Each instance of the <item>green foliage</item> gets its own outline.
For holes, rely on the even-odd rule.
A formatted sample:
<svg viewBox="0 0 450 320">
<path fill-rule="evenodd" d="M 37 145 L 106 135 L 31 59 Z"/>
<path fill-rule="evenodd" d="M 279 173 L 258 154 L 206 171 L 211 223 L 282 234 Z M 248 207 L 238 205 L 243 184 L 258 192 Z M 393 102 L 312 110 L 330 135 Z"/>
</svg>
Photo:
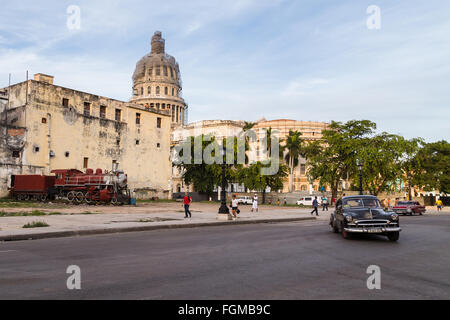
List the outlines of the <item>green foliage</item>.
<svg viewBox="0 0 450 320">
<path fill-rule="evenodd" d="M 264 164 L 260 162 L 256 162 L 246 167 L 242 167 L 236 170 L 236 176 L 238 183 L 243 183 L 246 188 L 252 190 L 257 190 L 263 192 L 269 187 L 273 190 L 278 190 L 282 189 L 283 185 L 283 180 L 287 175 L 288 170 L 285 164 L 280 163 L 278 172 L 274 175 L 261 175 L 262 168 L 266 167 L 267 168 L 271 166 L 271 162 Z"/>
<path fill-rule="evenodd" d="M 35 222 L 27 223 L 27 224 L 22 227 L 24 228 L 37 228 L 48 227 L 50 226 L 46 223 L 42 221 L 33 221 Z"/>
<path fill-rule="evenodd" d="M 412 183 L 428 191 L 438 190 L 442 193 L 450 193 L 450 143 L 444 140 L 438 142 L 425 144 L 419 151 L 413 161 Z"/>
<path fill-rule="evenodd" d="M 306 153 L 307 147 L 305 140 L 301 138 L 302 133 L 298 131 L 294 131 L 290 130 L 289 134 L 285 140 L 284 139 L 284 144 L 282 149 L 287 151 L 285 156 L 285 160 L 289 167 L 289 192 L 293 192 L 293 174 L 294 170 L 298 165 L 300 156 L 306 157 Z"/>
</svg>

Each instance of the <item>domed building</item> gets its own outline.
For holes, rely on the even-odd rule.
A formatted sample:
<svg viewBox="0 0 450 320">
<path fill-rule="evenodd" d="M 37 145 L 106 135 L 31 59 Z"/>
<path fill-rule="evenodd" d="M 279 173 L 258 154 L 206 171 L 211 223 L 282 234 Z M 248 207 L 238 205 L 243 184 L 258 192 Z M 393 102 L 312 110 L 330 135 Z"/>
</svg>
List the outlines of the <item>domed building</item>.
<svg viewBox="0 0 450 320">
<path fill-rule="evenodd" d="M 182 97 L 182 83 L 180 73 L 179 66 L 174 57 L 165 53 L 165 42 L 160 31 L 156 31 L 153 36 L 151 42 L 151 52 L 143 57 L 137 64 L 133 77 L 133 96 L 129 102 L 141 104 L 148 108 L 160 111 L 166 111 L 171 114 L 172 126 L 182 125 L 187 122 L 187 110 L 188 106 Z"/>
</svg>

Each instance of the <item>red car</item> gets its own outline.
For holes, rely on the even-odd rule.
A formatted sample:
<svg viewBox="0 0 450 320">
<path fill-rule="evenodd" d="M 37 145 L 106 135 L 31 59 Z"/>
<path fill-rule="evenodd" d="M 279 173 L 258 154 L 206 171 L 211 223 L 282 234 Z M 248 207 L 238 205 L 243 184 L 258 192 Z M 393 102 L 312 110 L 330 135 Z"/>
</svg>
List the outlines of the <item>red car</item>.
<svg viewBox="0 0 450 320">
<path fill-rule="evenodd" d="M 405 201 L 401 202 L 397 202 L 399 203 L 394 207 L 393 206 L 393 211 L 398 214 L 409 215 L 413 215 L 417 214 L 424 215 L 422 214 L 426 212 L 426 210 L 425 206 L 422 206 L 419 202 L 413 201 Z"/>
</svg>

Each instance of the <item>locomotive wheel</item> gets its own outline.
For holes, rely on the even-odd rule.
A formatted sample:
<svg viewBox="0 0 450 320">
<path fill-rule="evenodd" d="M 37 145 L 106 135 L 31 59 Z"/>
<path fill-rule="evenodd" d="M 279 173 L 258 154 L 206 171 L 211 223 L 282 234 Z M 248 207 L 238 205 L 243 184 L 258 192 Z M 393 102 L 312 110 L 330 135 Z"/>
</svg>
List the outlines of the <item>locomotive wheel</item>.
<svg viewBox="0 0 450 320">
<path fill-rule="evenodd" d="M 46 194 L 42 194 L 40 197 L 40 201 L 43 202 L 45 202 L 47 199 L 47 195 Z"/>
<path fill-rule="evenodd" d="M 117 198 L 112 198 L 111 200 L 111 204 L 115 206 L 119 205 L 118 204 L 118 202 Z"/>
<path fill-rule="evenodd" d="M 30 197 L 28 194 L 24 194 L 23 197 L 23 201 L 29 201 Z"/>
<path fill-rule="evenodd" d="M 86 192 L 84 195 L 84 200 L 87 204 L 91 204 L 94 202 L 91 200 L 91 196 L 89 192 Z"/>
<path fill-rule="evenodd" d="M 83 193 L 82 192 L 78 192 L 76 193 L 76 197 L 75 199 L 76 203 L 81 204 L 83 202 L 84 198 L 85 198 Z"/>
<path fill-rule="evenodd" d="M 74 201 L 75 197 L 75 192 L 72 191 L 68 193 L 67 196 L 68 201 L 71 203 Z"/>
</svg>

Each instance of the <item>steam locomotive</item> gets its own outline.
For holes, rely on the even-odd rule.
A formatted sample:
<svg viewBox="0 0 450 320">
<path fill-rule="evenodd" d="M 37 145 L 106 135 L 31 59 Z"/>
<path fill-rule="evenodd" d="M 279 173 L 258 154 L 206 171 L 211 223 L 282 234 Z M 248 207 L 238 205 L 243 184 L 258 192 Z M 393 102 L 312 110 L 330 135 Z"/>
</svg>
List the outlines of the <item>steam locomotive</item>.
<svg viewBox="0 0 450 320">
<path fill-rule="evenodd" d="M 95 172 L 91 169 L 86 169 L 85 173 L 76 169 L 52 170 L 52 176 L 34 175 L 12 175 L 10 193 L 13 198 L 22 201 L 40 201 L 44 202 L 48 200 L 64 199 L 73 204 L 90 204 L 109 203 L 114 205 L 129 204 L 130 200 L 130 192 L 127 185 L 127 175 L 115 167 L 111 173 L 98 168 Z"/>
</svg>

